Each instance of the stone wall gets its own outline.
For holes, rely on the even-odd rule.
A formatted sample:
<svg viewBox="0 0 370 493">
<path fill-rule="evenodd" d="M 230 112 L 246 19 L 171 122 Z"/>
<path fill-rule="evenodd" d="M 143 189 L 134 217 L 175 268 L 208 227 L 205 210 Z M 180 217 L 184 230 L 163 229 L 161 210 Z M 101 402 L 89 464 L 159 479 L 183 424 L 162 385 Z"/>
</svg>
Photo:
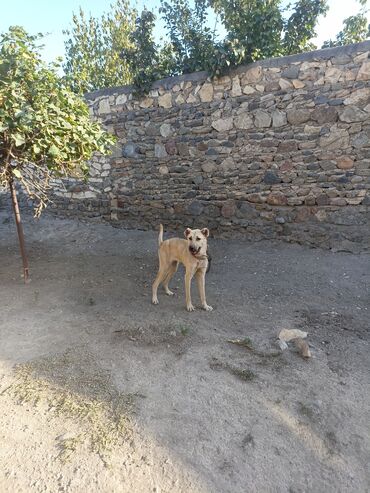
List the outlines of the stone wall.
<svg viewBox="0 0 370 493">
<path fill-rule="evenodd" d="M 54 208 L 63 214 L 100 215 L 118 225 L 131 228 L 155 228 L 161 220 L 167 229 L 181 231 L 187 226 L 208 226 L 215 235 L 229 237 L 237 235 L 252 239 L 277 238 L 340 250 L 358 251 L 370 247 L 370 42 L 268 60 L 239 68 L 228 75 L 210 81 L 204 72 L 157 81 L 148 95 L 140 99 L 134 98 L 132 87 L 111 88 L 86 95 L 93 117 L 99 119 L 119 139 L 111 157 L 92 159 L 91 178 L 88 185 L 71 181 L 57 187 Z"/>
</svg>

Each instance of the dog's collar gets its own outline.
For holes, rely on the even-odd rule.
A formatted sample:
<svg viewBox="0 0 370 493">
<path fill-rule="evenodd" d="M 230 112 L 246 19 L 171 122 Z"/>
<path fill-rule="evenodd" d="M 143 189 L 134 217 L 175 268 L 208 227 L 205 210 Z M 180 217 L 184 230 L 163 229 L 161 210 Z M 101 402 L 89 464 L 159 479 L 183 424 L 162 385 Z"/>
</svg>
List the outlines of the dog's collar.
<svg viewBox="0 0 370 493">
<path fill-rule="evenodd" d="M 207 254 L 200 256 L 193 254 L 191 254 L 192 256 L 198 260 L 203 260 L 208 259 L 208 255 Z"/>
</svg>

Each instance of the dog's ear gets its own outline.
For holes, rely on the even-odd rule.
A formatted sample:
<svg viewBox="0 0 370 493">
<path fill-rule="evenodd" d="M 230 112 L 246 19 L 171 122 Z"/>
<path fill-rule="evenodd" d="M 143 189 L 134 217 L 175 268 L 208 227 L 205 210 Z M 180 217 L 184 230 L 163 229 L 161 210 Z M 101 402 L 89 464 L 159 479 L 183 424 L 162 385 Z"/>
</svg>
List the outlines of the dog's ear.
<svg viewBox="0 0 370 493">
<path fill-rule="evenodd" d="M 191 230 L 190 228 L 186 228 L 186 231 L 185 229 L 184 234 L 185 238 L 188 238 L 189 234 L 190 236 Z"/>
<path fill-rule="evenodd" d="M 201 231 L 203 235 L 207 238 L 208 238 L 209 234 L 209 229 L 207 228 L 203 228 Z"/>
</svg>

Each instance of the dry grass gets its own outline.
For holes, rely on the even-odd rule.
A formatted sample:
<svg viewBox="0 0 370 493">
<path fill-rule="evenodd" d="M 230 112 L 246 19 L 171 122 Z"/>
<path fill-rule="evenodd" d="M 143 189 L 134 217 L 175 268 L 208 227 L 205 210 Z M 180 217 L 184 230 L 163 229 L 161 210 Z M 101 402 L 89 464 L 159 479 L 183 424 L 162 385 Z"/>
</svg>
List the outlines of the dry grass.
<svg viewBox="0 0 370 493">
<path fill-rule="evenodd" d="M 99 455 L 105 464 L 108 466 L 109 452 L 132 435 L 131 417 L 134 411 L 136 394 L 125 394 L 118 391 L 112 384 L 109 373 L 98 367 L 93 356 L 79 348 L 57 355 L 40 359 L 19 365 L 15 369 L 15 381 L 5 391 L 21 404 L 27 403 L 35 407 L 41 404 L 46 404 L 50 412 L 57 416 L 61 416 L 75 423 L 79 423 L 81 431 L 78 435 L 61 439 L 59 445 L 60 449 L 59 458 L 63 461 L 69 460 L 74 451 L 81 445 L 87 442 L 91 450 Z"/>
<path fill-rule="evenodd" d="M 262 351 L 258 350 L 254 347 L 252 342 L 250 338 L 248 337 L 247 337 L 243 339 L 230 339 L 226 341 L 229 342 L 229 343 L 243 347 L 249 350 L 254 354 L 263 358 L 278 357 L 280 357 L 282 353 L 281 351 Z"/>
<path fill-rule="evenodd" d="M 58 457 L 63 464 L 69 461 L 73 454 L 78 448 L 84 440 L 83 435 L 79 434 L 78 435 L 66 438 L 61 437 L 59 444 L 59 452 Z"/>
<path fill-rule="evenodd" d="M 244 368 L 240 368 L 223 361 L 221 361 L 217 358 L 213 357 L 209 364 L 211 369 L 217 371 L 222 370 L 226 370 L 233 375 L 244 381 L 250 381 L 254 380 L 257 376 L 254 372 L 248 369 Z"/>
<path fill-rule="evenodd" d="M 240 368 L 228 365 L 227 369 L 231 372 L 230 373 L 236 376 L 240 379 L 246 381 L 250 381 L 255 379 L 256 378 L 256 374 L 252 371 L 248 369 Z"/>
</svg>

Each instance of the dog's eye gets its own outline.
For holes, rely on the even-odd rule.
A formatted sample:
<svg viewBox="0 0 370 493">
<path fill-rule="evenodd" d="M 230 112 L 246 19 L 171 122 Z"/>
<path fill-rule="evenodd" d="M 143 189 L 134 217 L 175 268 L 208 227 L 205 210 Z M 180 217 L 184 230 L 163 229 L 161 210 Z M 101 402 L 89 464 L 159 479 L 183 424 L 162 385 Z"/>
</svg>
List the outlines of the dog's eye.
<svg viewBox="0 0 370 493">
<path fill-rule="evenodd" d="M 189 240 L 192 241 L 192 237 L 189 237 Z"/>
<path fill-rule="evenodd" d="M 197 236 L 196 241 L 200 241 L 200 238 L 198 237 Z"/>
</svg>

